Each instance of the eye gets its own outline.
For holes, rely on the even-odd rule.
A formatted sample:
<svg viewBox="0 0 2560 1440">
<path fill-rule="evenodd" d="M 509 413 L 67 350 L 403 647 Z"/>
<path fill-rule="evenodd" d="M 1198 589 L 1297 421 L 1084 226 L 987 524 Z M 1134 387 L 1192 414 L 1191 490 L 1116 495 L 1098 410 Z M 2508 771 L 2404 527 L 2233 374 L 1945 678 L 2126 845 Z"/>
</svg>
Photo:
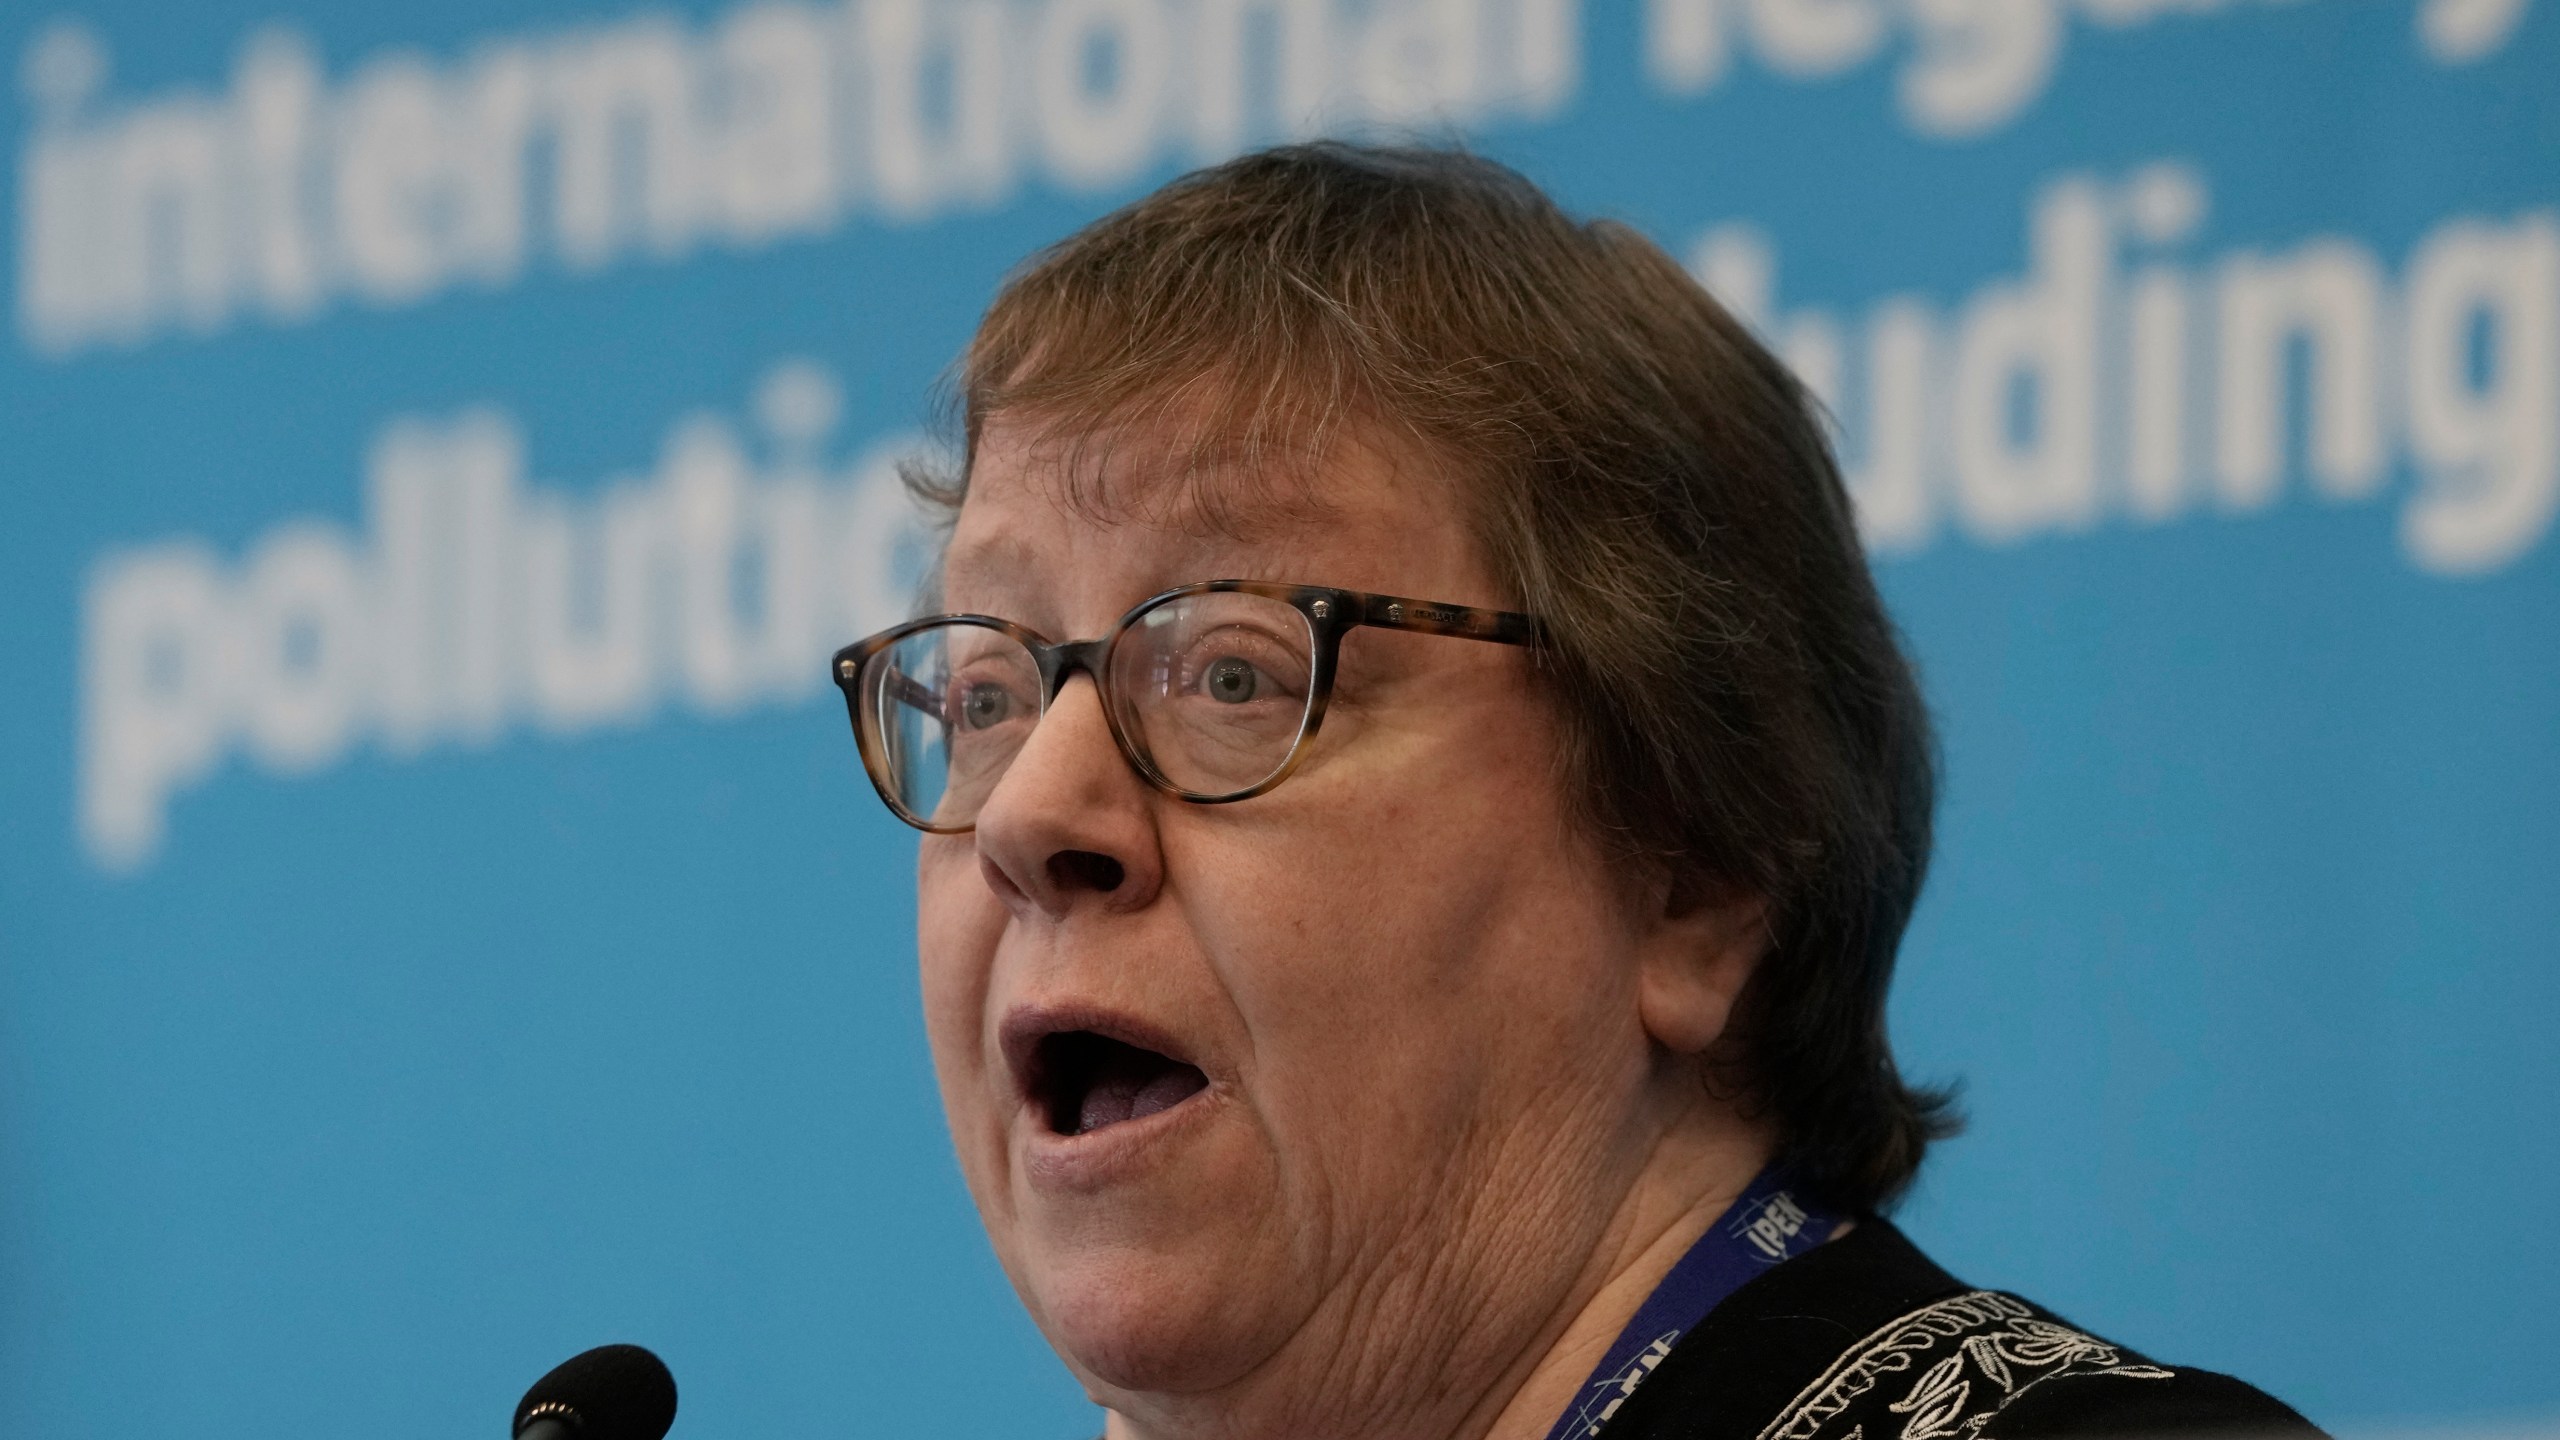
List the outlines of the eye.
<svg viewBox="0 0 2560 1440">
<path fill-rule="evenodd" d="M 967 686 L 960 695 L 959 718 L 963 727 L 972 730 L 984 730 L 1003 723 L 1012 715 L 1014 697 L 1001 685 L 990 682 L 981 682 Z"/>
<path fill-rule="evenodd" d="M 1205 668 L 1200 681 L 1201 689 L 1213 699 L 1228 704 L 1241 704 L 1253 700 L 1261 690 L 1263 679 L 1258 670 L 1248 661 L 1232 655 L 1215 659 Z"/>
<path fill-rule="evenodd" d="M 1225 623 L 1202 627 L 1192 633 L 1161 637 L 1170 643 L 1152 665 L 1155 678 L 1150 683 L 1160 695 L 1204 706 L 1203 714 L 1256 712 L 1275 704 L 1288 706 L 1305 693 L 1308 659 L 1304 647 L 1274 625 L 1259 623 Z M 1281 620 L 1296 619 L 1284 610 Z"/>
</svg>

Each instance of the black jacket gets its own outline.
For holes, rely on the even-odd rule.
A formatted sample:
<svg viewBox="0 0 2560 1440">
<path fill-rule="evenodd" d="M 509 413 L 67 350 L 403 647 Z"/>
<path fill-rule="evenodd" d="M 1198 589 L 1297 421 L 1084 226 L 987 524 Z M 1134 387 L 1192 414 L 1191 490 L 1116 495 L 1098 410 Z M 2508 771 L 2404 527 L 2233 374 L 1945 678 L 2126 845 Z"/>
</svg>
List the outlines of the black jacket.
<svg viewBox="0 0 2560 1440">
<path fill-rule="evenodd" d="M 1600 1431 L 1600 1440 L 2027 1440 L 2031 1437 L 2159 1436 L 2242 1433 L 2280 1440 L 2321 1435 L 2303 1417 L 2270 1396 L 2226 1375 L 2163 1365 L 2074 1328 L 2049 1312 L 2009 1294 L 1969 1288 L 1933 1263 L 1887 1221 L 1869 1217 L 1844 1236 L 1762 1274 L 1728 1297 L 1674 1347 Z"/>
</svg>

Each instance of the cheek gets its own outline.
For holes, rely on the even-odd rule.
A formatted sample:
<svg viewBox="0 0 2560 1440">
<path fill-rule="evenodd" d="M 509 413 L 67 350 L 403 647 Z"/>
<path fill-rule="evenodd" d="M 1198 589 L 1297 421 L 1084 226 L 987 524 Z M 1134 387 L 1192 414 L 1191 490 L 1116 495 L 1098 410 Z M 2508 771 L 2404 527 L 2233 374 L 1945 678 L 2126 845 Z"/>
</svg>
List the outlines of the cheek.
<svg viewBox="0 0 2560 1440">
<path fill-rule="evenodd" d="M 1268 832 L 1231 835 L 1219 854 L 1197 857 L 1203 900 L 1192 920 L 1253 1038 L 1257 1101 L 1288 1150 L 1374 1150 L 1391 1178 L 1410 1183 L 1412 1158 L 1487 1137 L 1534 1107 L 1585 1109 L 1584 1086 L 1616 1087 L 1643 1058 L 1631 945 L 1602 866 L 1556 812 L 1544 755 L 1524 745 L 1519 767 L 1484 765 L 1482 749 L 1447 764 L 1411 764 L 1395 779 L 1364 775 L 1356 808 L 1312 785 L 1304 796 L 1306 834 L 1275 823 Z M 1372 1168 L 1358 1153 L 1337 1156 L 1328 1171 Z"/>
<path fill-rule="evenodd" d="M 975 852 L 966 837 L 928 836 L 922 844 L 918 865 L 918 948 L 923 1011 L 937 1072 L 956 1129 L 972 1105 L 983 1099 L 988 1061 L 985 1010 L 995 952 L 1004 928 L 1004 912 L 979 873 Z"/>
<path fill-rule="evenodd" d="M 1331 912 L 1345 927 L 1375 935 L 1379 955 L 1367 979 L 1412 994 L 1410 1003 L 1466 1006 L 1493 995 L 1517 1002 L 1542 989 L 1588 989 L 1603 971 L 1621 925 L 1604 863 L 1565 816 L 1552 765 L 1556 740 L 1542 716 L 1517 705 L 1495 709 L 1508 723 L 1484 723 L 1404 749 L 1394 773 L 1368 783 L 1358 822 L 1325 846 Z"/>
</svg>

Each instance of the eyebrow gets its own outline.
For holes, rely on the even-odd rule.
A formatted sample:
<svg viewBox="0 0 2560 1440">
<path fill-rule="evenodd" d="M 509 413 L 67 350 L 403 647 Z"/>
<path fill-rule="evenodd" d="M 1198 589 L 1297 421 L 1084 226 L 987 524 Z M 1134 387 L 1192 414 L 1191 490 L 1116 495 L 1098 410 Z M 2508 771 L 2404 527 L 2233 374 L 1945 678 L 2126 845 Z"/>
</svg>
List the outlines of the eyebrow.
<svg viewBox="0 0 2560 1440">
<path fill-rule="evenodd" d="M 949 574 L 955 561 L 970 571 L 991 570 L 998 576 L 1018 574 L 1034 568 L 1038 557 L 1033 547 L 1012 531 L 999 531 L 966 543 L 948 545 L 939 558 L 932 585 L 932 603 L 938 607 L 945 605 Z"/>
<path fill-rule="evenodd" d="M 1144 581 L 1119 599 L 1122 605 L 1133 605 L 1165 590 L 1208 580 L 1251 580 L 1278 583 L 1315 583 L 1288 559 L 1266 560 L 1236 552 L 1241 542 L 1230 540 L 1194 540 L 1169 550 L 1161 562 L 1138 572 Z M 972 611 L 992 606 L 1002 618 L 1035 626 L 1049 617 L 1032 615 L 1042 597 L 1032 576 L 1036 570 L 1037 550 L 1014 534 L 999 534 L 971 547 L 963 558 L 975 578 L 972 588 L 982 592 L 982 604 L 968 607 Z M 932 598 L 932 609 L 944 612 L 956 611 L 945 584 Z"/>
</svg>

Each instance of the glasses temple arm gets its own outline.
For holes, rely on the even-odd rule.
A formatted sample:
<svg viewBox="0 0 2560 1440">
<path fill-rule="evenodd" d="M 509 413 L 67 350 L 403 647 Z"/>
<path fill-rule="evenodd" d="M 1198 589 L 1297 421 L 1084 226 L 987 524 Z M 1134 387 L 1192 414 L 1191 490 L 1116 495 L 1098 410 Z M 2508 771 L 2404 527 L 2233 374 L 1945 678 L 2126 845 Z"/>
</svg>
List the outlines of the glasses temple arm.
<svg viewBox="0 0 2560 1440">
<path fill-rule="evenodd" d="M 1358 623 L 1375 628 L 1445 635 L 1497 643 L 1530 645 L 1538 643 L 1541 628 L 1535 618 L 1527 614 L 1379 595 L 1360 596 Z"/>
</svg>

